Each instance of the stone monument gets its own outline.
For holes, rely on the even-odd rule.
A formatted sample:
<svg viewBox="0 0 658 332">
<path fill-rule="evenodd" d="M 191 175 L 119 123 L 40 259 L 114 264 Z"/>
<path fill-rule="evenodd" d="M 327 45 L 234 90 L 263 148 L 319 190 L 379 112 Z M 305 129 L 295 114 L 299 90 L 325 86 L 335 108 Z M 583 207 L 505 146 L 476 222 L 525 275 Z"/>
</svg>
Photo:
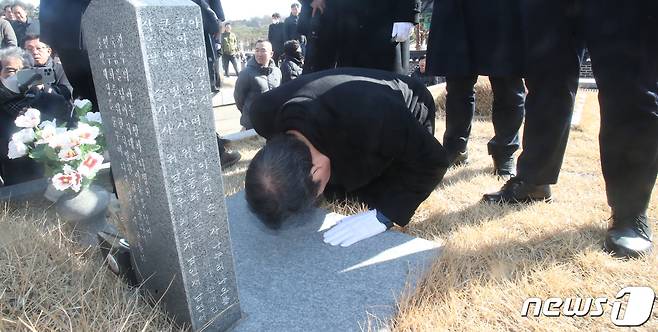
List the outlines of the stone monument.
<svg viewBox="0 0 658 332">
<path fill-rule="evenodd" d="M 88 51 L 118 194 L 122 210 L 122 219 L 126 225 L 135 269 L 144 286 L 156 300 L 161 300 L 165 309 L 180 323 L 190 325 L 194 331 L 204 329 L 212 331 L 229 329 L 241 316 L 218 151 L 216 143 L 200 10 L 196 4 L 187 0 L 92 0 L 83 18 L 84 40 Z"/>
</svg>

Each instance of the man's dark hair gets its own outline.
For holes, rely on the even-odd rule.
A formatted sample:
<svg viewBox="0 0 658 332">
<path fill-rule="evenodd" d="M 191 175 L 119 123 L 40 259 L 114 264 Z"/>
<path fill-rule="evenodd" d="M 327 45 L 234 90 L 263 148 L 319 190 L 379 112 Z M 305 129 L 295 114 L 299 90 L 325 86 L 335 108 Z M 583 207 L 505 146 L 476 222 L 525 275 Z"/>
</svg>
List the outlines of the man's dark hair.
<svg viewBox="0 0 658 332">
<path fill-rule="evenodd" d="M 35 40 L 40 39 L 40 35 L 34 34 L 29 34 L 27 35 L 26 35 L 22 46 L 24 47 L 27 41 Z"/>
<path fill-rule="evenodd" d="M 272 18 L 281 18 L 281 15 L 277 12 L 276 12 L 272 14 Z"/>
<path fill-rule="evenodd" d="M 278 134 L 271 138 L 252 160 L 246 173 L 245 182 L 246 199 L 249 207 L 268 228 L 278 229 L 289 216 L 307 209 L 316 202 L 319 184 L 314 182 L 311 174 L 312 160 L 309 148 L 301 141 L 292 134 Z"/>
<path fill-rule="evenodd" d="M 300 8 L 300 5 L 297 3 L 292 3 L 291 6 L 291 10 L 294 6 L 296 8 Z"/>
<path fill-rule="evenodd" d="M 284 43 L 284 53 L 290 57 L 294 57 L 300 48 L 301 47 L 299 41 L 292 39 L 294 40 L 289 40 Z"/>
<path fill-rule="evenodd" d="M 8 4 L 4 6 L 3 9 L 3 10 L 7 10 L 5 9 L 10 8 L 11 10 L 12 4 Z"/>
</svg>

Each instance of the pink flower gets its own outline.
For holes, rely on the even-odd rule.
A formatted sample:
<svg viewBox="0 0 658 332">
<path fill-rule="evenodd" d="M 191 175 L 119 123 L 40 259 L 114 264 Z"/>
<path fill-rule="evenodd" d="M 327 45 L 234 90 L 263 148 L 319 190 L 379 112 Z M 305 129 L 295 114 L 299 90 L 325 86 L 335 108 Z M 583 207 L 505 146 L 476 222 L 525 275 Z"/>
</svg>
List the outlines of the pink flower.
<svg viewBox="0 0 658 332">
<path fill-rule="evenodd" d="M 94 152 L 90 152 L 82 162 L 78 168 L 78 172 L 84 176 L 89 177 L 96 173 L 101 166 L 103 161 L 103 156 L 99 154 Z"/>
<path fill-rule="evenodd" d="M 52 181 L 54 187 L 58 190 L 63 191 L 69 188 L 78 193 L 81 188 L 82 175 L 76 171 L 72 169 L 69 165 L 65 165 L 63 169 L 63 173 L 58 173 L 53 176 Z"/>
<path fill-rule="evenodd" d="M 62 149 L 58 154 L 59 159 L 62 161 L 68 161 L 81 159 L 81 152 L 79 148 L 77 147 L 74 147 L 70 148 Z"/>
<path fill-rule="evenodd" d="M 16 126 L 26 128 L 33 128 L 38 126 L 40 122 L 40 111 L 36 109 L 32 108 L 28 108 L 24 114 L 18 116 L 15 121 Z"/>
</svg>

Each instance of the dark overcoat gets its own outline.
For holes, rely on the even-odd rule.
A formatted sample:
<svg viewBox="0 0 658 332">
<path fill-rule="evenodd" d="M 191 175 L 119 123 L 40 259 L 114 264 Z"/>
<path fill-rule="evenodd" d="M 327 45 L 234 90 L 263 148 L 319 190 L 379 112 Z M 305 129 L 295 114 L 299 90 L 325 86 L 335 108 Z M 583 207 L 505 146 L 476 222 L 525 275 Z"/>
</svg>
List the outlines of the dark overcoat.
<svg viewBox="0 0 658 332">
<path fill-rule="evenodd" d="M 468 76 L 477 74 L 493 76 L 521 76 L 524 69 L 524 48 L 521 17 L 521 0 L 434 0 L 427 53 L 427 73 L 438 76 Z"/>
<path fill-rule="evenodd" d="M 406 225 L 421 202 L 425 200 L 443 177 L 448 165 L 444 148 L 433 135 L 435 112 L 433 99 L 424 85 L 409 77 L 385 71 L 359 68 L 338 68 L 304 75 L 256 98 L 252 105 L 251 120 L 257 132 L 265 138 L 293 129 L 302 133 L 318 150 L 331 160 L 331 177 L 324 194 L 330 197 L 347 195 L 356 197 L 374 208 L 399 225 Z"/>
</svg>

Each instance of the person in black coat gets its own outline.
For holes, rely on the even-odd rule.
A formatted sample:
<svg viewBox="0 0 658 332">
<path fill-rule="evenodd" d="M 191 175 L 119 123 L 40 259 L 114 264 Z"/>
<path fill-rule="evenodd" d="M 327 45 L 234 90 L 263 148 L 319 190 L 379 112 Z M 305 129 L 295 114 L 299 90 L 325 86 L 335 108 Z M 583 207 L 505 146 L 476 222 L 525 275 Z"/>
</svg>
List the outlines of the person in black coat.
<svg viewBox="0 0 658 332">
<path fill-rule="evenodd" d="M 337 67 L 357 67 L 387 70 L 402 74 L 408 74 L 409 50 L 408 39 L 414 24 L 418 23 L 418 15 L 420 11 L 420 0 L 388 0 L 384 1 L 366 0 L 357 1 L 345 0 L 328 1 L 320 0 L 302 1 L 302 16 L 299 23 L 302 33 L 306 33 L 308 42 L 304 72 L 307 73 Z"/>
<path fill-rule="evenodd" d="M 427 51 L 427 70 L 430 75 L 446 76 L 446 130 L 442 141 L 454 165 L 467 163 L 467 145 L 471 130 L 471 124 L 475 109 L 474 87 L 478 75 L 488 75 L 494 96 L 492 114 L 495 136 L 488 142 L 488 152 L 493 157 L 494 173 L 504 178 L 510 178 L 514 173 L 513 154 L 520 147 L 519 130 L 523 120 L 525 89 L 522 79 L 524 61 L 522 40 L 519 36 L 521 32 L 520 4 L 518 0 L 495 1 L 479 0 L 434 0 L 433 11 Z"/>
<path fill-rule="evenodd" d="M 303 211 L 313 203 L 321 193 L 330 198 L 354 197 L 366 203 L 372 210 L 346 218 L 341 227 L 355 238 L 343 239 L 337 234 L 325 234 L 325 242 L 345 246 L 385 230 L 394 223 L 403 226 L 407 224 L 421 202 L 425 200 L 442 179 L 448 165 L 444 148 L 434 137 L 435 108 L 432 96 L 423 84 L 409 77 L 385 71 L 359 68 L 338 68 L 305 75 L 256 98 L 252 106 L 251 120 L 257 133 L 268 140 L 264 148 L 256 154 L 247 171 L 245 185 L 247 201 L 250 207 L 266 225 L 272 228 L 279 228 L 288 216 Z"/>
<path fill-rule="evenodd" d="M 272 23 L 268 27 L 268 39 L 273 47 L 273 59 L 277 65 L 279 65 L 284 51 L 284 43 L 288 40 L 286 39 L 285 24 L 281 21 L 281 17 L 279 13 L 273 13 L 272 16 Z"/>
<path fill-rule="evenodd" d="M 52 47 L 58 55 L 68 79 L 73 87 L 73 97 L 90 100 L 97 111 L 98 104 L 87 51 L 82 42 L 81 25 L 82 16 L 91 0 L 50 0 L 43 2 L 40 6 L 39 15 L 40 23 L 43 28 L 39 39 Z"/>
<path fill-rule="evenodd" d="M 217 0 L 193 0 L 201 9 L 203 25 L 204 39 L 206 50 L 206 55 L 210 80 L 211 92 L 218 92 L 221 85 L 221 81 L 220 74 L 216 71 L 217 55 L 217 50 L 215 40 L 215 38 L 221 31 L 220 23 L 225 19 L 221 3 Z"/>
<path fill-rule="evenodd" d="M 297 78 L 301 75 L 303 71 L 302 68 L 304 60 L 302 53 L 301 47 L 298 41 L 294 40 L 289 40 L 284 45 L 284 52 L 282 60 L 280 67 L 282 75 L 281 85 L 282 84 Z"/>
<path fill-rule="evenodd" d="M 579 75 L 579 63 L 585 43 L 588 49 L 598 89 L 601 114 L 601 126 L 599 137 L 601 160 L 608 203 L 611 208 L 612 217 L 603 247 L 618 256 L 633 257 L 648 253 L 652 250 L 652 238 L 647 211 L 658 170 L 658 50 L 658 1 L 642 0 L 626 5 L 610 0 L 563 1 L 541 0 L 523 1 L 524 41 L 526 45 L 527 67 L 526 83 L 528 92 L 522 154 L 518 158 L 518 175 L 507 182 L 500 191 L 485 195 L 483 200 L 498 203 L 515 203 L 551 199 L 550 185 L 557 182 L 567 143 Z"/>
</svg>

